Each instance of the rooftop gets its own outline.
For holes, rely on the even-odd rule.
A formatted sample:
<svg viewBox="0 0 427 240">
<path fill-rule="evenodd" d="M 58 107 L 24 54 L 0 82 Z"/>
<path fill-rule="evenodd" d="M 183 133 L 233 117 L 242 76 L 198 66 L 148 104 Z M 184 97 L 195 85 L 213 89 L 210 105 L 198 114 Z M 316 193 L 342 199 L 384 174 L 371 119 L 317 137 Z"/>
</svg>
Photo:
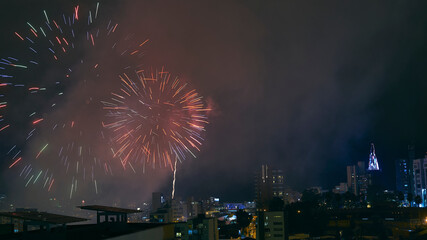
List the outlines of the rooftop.
<svg viewBox="0 0 427 240">
<path fill-rule="evenodd" d="M 125 214 L 130 213 L 134 213 L 143 212 L 139 210 L 122 208 L 106 206 L 98 205 L 89 205 L 87 206 L 78 206 L 78 208 L 87 210 L 100 211 L 108 212 L 113 213 L 121 213 Z"/>
<path fill-rule="evenodd" d="M 42 222 L 52 224 L 64 224 L 86 221 L 89 219 L 75 217 L 56 214 L 49 213 L 45 212 L 0 212 L 0 216 L 20 219 L 34 221 Z"/>
</svg>

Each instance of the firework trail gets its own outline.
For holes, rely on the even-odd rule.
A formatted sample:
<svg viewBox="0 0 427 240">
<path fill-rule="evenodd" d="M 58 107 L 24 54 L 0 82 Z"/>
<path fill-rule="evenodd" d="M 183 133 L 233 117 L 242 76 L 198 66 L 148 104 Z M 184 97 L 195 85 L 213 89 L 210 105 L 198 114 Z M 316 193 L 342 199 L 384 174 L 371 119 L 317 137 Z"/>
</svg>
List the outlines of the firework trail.
<svg viewBox="0 0 427 240">
<path fill-rule="evenodd" d="M 63 189 L 68 192 L 71 198 L 78 188 L 87 185 L 97 193 L 99 184 L 96 180 L 98 175 L 112 175 L 115 165 L 105 157 L 103 143 L 108 144 L 100 118 L 103 114 L 101 101 L 116 87 L 107 85 L 111 77 L 129 68 L 135 68 L 143 55 L 143 47 L 149 40 L 137 41 L 132 35 L 127 35 L 120 31 L 119 24 L 100 16 L 100 7 L 98 2 L 94 7 L 84 12 L 78 5 L 69 11 L 69 15 L 63 14 L 58 17 L 52 17 L 45 10 L 41 15 L 41 19 L 26 23 L 26 28 L 17 29 L 13 34 L 21 46 L 20 52 L 0 59 L 0 132 L 6 140 L 6 134 L 17 136 L 10 140 L 15 142 L 7 154 L 10 158 L 9 168 L 16 169 L 24 181 L 25 187 L 38 184 L 48 191 Z"/>
<path fill-rule="evenodd" d="M 175 191 L 176 174 L 177 166 L 177 158 L 175 158 L 174 170 L 173 175 L 172 194 L 172 199 L 174 199 Z"/>
<path fill-rule="evenodd" d="M 113 135 L 111 142 L 114 159 L 119 159 L 124 168 L 130 167 L 132 171 L 136 171 L 134 165 L 140 166 L 145 173 L 146 166 L 157 167 L 169 167 L 173 172 L 173 158 L 181 162 L 189 156 L 196 157 L 195 152 L 199 151 L 203 141 L 203 133 L 208 122 L 206 114 L 209 110 L 205 106 L 203 99 L 195 90 L 190 88 L 188 84 L 162 69 L 161 71 L 151 71 L 147 73 L 143 70 L 136 70 L 130 74 L 123 73 L 119 76 L 121 83 L 121 89 L 111 93 L 111 100 L 103 102 L 108 121 L 104 125 Z"/>
</svg>

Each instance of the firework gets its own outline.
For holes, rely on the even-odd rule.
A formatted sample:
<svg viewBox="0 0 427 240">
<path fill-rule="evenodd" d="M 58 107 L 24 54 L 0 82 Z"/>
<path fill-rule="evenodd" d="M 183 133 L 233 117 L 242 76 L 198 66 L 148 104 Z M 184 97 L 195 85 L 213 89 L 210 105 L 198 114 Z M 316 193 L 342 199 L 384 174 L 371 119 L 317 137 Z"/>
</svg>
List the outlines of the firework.
<svg viewBox="0 0 427 240">
<path fill-rule="evenodd" d="M 182 161 L 189 156 L 196 157 L 195 153 L 199 151 L 203 141 L 203 133 L 208 122 L 206 114 L 209 110 L 205 106 L 202 98 L 196 90 L 191 88 L 183 81 L 163 70 L 159 71 L 146 73 L 142 70 L 138 70 L 129 75 L 125 73 L 119 76 L 121 83 L 121 88 L 117 91 L 111 93 L 111 100 L 103 102 L 104 109 L 108 111 L 106 115 L 109 120 L 103 125 L 113 133 L 112 142 L 112 151 L 115 158 L 119 159 L 124 168 L 130 167 L 135 172 L 134 164 L 141 164 L 144 172 L 147 165 L 152 167 L 159 166 L 163 167 L 168 166 L 172 171 L 174 160 Z"/>
<path fill-rule="evenodd" d="M 171 199 L 174 199 L 175 193 L 175 188 L 176 178 L 177 162 L 177 157 L 175 160 L 173 172 L 173 177 L 172 188 Z"/>
<path fill-rule="evenodd" d="M 92 181 L 91 188 L 98 193 L 97 174 L 112 175 L 115 167 L 103 153 L 103 143 L 107 144 L 100 118 L 103 114 L 100 100 L 105 98 L 113 86 L 105 83 L 111 80 L 109 76 L 115 76 L 125 69 L 134 68 L 135 63 L 139 63 L 143 53 L 142 49 L 149 40 L 145 39 L 139 41 L 119 31 L 119 24 L 109 19 L 100 17 L 99 2 L 94 8 L 84 11 L 78 5 L 71 9 L 69 15 L 65 14 L 53 17 L 43 10 L 41 18 L 27 23 L 25 28 L 17 29 L 13 34 L 21 47 L 19 53 L 0 59 L 0 133 L 4 139 L 6 134 L 12 132 L 15 137 L 11 140 L 16 142 L 7 154 L 10 158 L 9 168 L 18 170 L 24 179 L 25 187 L 38 184 L 48 191 L 56 189 L 55 184 L 69 186 L 68 191 L 70 197 L 78 190 L 77 186 L 84 186 L 80 182 Z"/>
</svg>

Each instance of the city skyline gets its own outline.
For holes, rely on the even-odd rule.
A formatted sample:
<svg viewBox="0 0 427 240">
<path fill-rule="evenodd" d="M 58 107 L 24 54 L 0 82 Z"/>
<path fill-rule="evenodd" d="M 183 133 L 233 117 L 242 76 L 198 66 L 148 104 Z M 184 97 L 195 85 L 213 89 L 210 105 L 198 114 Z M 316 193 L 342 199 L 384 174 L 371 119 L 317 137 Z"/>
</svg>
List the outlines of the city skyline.
<svg viewBox="0 0 427 240">
<path fill-rule="evenodd" d="M 330 189 L 346 179 L 346 167 L 363 160 L 368 167 L 371 142 L 375 144 L 376 155 L 388 189 L 395 189 L 395 160 L 408 158 L 408 145 L 414 145 L 416 158 L 422 158 L 427 150 L 427 124 L 425 124 L 427 96 L 423 93 L 427 86 L 427 46 L 426 17 L 422 10 L 426 7 L 424 2 L 355 4 L 335 1 L 329 4 L 280 2 L 234 1 L 215 3 L 202 3 L 197 1 L 150 3 L 109 1 L 101 2 L 99 16 L 114 19 L 125 32 L 132 33 L 138 39 L 149 39 L 141 62 L 149 67 L 168 69 L 171 73 L 187 81 L 204 96 L 203 100 L 211 109 L 203 143 L 196 158 L 190 157 L 177 165 L 176 196 L 209 197 L 213 195 L 226 200 L 253 200 L 253 175 L 264 164 L 282 170 L 286 186 L 301 191 L 308 187 L 321 186 Z M 83 3 L 63 1 L 53 3 L 43 0 L 32 6 L 21 0 L 2 3 L 0 10 L 0 25 L 2 30 L 0 58 L 23 55 L 24 49 L 19 47 L 15 33 L 28 28 L 27 22 L 43 20 L 45 9 L 53 19 L 81 3 L 81 8 L 96 6 L 96 0 Z M 173 172 L 167 167 L 148 170 L 145 174 L 117 174 L 101 177 L 99 184 L 104 190 L 97 195 L 91 187 L 87 199 L 114 198 L 147 201 L 155 191 L 171 193 Z M 20 132 L 30 129 L 23 123 L 22 129 L 5 129 L 0 132 L 0 192 L 11 196 L 27 198 L 35 194 L 43 200 L 54 195 L 45 189 L 29 186 L 19 177 L 20 170 L 8 169 L 13 162 L 7 154 Z M 26 122 L 9 118 L 21 110 L 6 108 L 0 110 L 6 122 Z M 79 116 L 84 115 L 71 104 L 75 100 L 69 100 L 62 105 L 64 110 Z M 28 151 L 45 145 L 24 142 L 20 148 Z M 11 107 L 18 97 L 11 97 L 2 89 Z M 69 201 L 77 202 L 87 197 L 84 192 Z M 61 193 L 64 199 L 70 198 L 68 194 Z M 105 145 L 99 144 L 102 152 Z M 104 85 L 99 92 L 107 89 Z"/>
</svg>

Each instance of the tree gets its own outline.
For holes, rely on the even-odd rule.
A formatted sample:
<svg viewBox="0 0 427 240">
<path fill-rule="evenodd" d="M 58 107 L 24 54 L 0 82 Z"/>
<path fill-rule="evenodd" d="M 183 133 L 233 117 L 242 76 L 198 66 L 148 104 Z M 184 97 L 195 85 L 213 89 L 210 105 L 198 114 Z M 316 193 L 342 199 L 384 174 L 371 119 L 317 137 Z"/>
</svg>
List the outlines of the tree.
<svg viewBox="0 0 427 240">
<path fill-rule="evenodd" d="M 335 193 L 334 196 L 335 206 L 333 207 L 337 208 L 341 208 L 342 204 L 342 198 L 341 194 Z"/>
<path fill-rule="evenodd" d="M 413 197 L 412 193 L 408 193 L 407 198 L 407 199 L 410 204 L 411 207 L 412 205 Z"/>
<path fill-rule="evenodd" d="M 281 199 L 277 197 L 273 197 L 273 199 L 269 201 L 268 206 L 269 211 L 283 211 L 284 207 L 284 201 Z"/>
<path fill-rule="evenodd" d="M 307 189 L 303 191 L 301 199 L 302 202 L 309 203 L 317 206 L 320 201 L 320 195 L 318 191 L 314 189 Z"/>
<path fill-rule="evenodd" d="M 236 217 L 237 225 L 238 225 L 240 229 L 246 228 L 250 223 L 252 218 L 251 217 L 247 212 L 240 209 L 236 212 Z"/>
<path fill-rule="evenodd" d="M 328 192 L 327 192 L 324 194 L 323 195 L 324 201 L 329 208 L 332 204 L 334 196 L 334 193 L 330 191 Z"/>
<path fill-rule="evenodd" d="M 421 205 L 422 201 L 422 199 L 418 194 L 415 198 L 415 202 L 417 205 L 418 207 L 420 203 Z"/>
<path fill-rule="evenodd" d="M 404 200 L 404 195 L 402 191 L 399 191 L 397 195 L 398 196 L 398 200 L 401 202 L 405 201 Z"/>
<path fill-rule="evenodd" d="M 354 206 L 356 200 L 356 196 L 352 193 L 348 191 L 347 192 L 343 194 L 343 196 L 345 203 L 346 207 Z"/>
</svg>

